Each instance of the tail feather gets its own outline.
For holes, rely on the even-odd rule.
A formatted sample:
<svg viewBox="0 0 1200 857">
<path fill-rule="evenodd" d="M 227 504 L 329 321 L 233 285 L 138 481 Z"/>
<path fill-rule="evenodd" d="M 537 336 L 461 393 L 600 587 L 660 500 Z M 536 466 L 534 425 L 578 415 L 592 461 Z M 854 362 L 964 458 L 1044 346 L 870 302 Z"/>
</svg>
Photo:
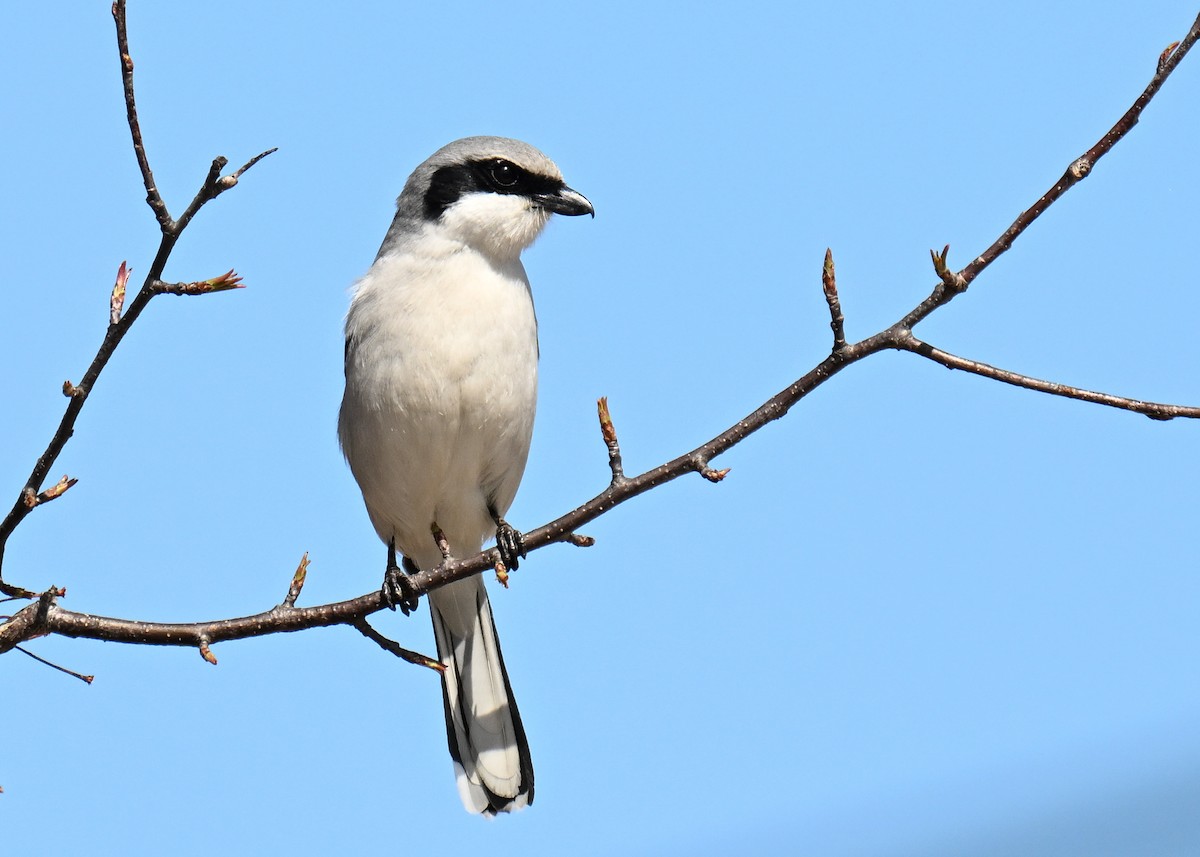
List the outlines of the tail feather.
<svg viewBox="0 0 1200 857">
<path fill-rule="evenodd" d="M 511 690 L 483 580 L 478 576 L 437 589 L 428 596 L 439 658 L 447 667 L 442 675 L 449 750 L 454 761 L 457 785 L 466 810 L 490 815 L 522 808 L 533 802 L 534 778 L 527 740 Z"/>
</svg>

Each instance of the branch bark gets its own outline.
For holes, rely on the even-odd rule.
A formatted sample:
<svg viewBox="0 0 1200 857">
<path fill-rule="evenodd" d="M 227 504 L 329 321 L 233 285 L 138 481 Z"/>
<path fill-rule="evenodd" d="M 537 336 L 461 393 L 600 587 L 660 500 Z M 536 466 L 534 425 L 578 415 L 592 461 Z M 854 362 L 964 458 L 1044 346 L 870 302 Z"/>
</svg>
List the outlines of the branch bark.
<svg viewBox="0 0 1200 857">
<path fill-rule="evenodd" d="M 1200 15 L 1183 40 L 1165 49 L 1149 84 L 1115 125 L 1093 146 L 1071 164 L 1058 181 L 1029 207 L 980 255 L 957 273 L 948 267 L 949 248 L 931 254 L 938 281 L 929 296 L 891 326 L 854 344 L 846 343 L 831 254 L 825 258 L 823 288 L 830 311 L 834 340 L 830 354 L 796 381 L 708 442 L 633 478 L 624 475 L 616 434 L 605 402 L 600 405 L 600 420 L 612 477 L 606 490 L 555 520 L 525 534 L 525 549 L 532 552 L 559 541 L 584 546 L 591 541 L 575 531 L 617 505 L 686 474 L 695 473 L 717 482 L 729 471 L 712 469 L 710 462 L 774 420 L 782 418 L 795 404 L 846 367 L 883 350 L 907 351 L 946 366 L 1026 389 L 1137 412 L 1157 420 L 1200 417 L 1199 407 L 1152 403 L 1036 379 L 944 352 L 914 336 L 913 327 L 968 289 L 972 282 L 1057 200 L 1092 171 L 1098 161 L 1131 131 L 1154 96 L 1200 37 Z M 295 579 L 284 604 L 251 616 L 194 623 L 155 623 L 96 616 L 64 610 L 56 602 L 62 591 L 52 588 L 40 596 L 0 582 L 0 587 L 37 599 L 0 627 L 0 653 L 32 637 L 50 634 L 141 644 L 191 646 L 213 662 L 210 646 L 221 641 L 342 624 L 354 627 L 391 650 L 366 624 L 365 617 L 388 606 L 378 591 L 349 600 L 312 607 L 294 607 L 299 590 Z M 162 229 L 163 239 L 151 270 L 125 316 L 110 327 L 95 360 L 78 387 L 71 387 L 71 401 L 59 429 L 20 495 L 36 494 L 71 432 L 78 412 L 112 352 L 151 296 L 159 293 L 194 294 L 199 283 L 167 285 L 159 278 L 178 234 L 205 203 L 232 185 L 265 152 L 228 177 L 220 177 L 226 159 L 216 158 L 197 196 L 179 221 L 172 221 L 157 193 L 138 127 L 124 22 L 124 0 L 117 0 L 114 7 L 130 128 L 149 203 Z M 465 559 L 450 558 L 437 567 L 410 577 L 414 593 L 423 594 L 453 581 L 494 568 L 501 557 L 494 548 Z M 0 525 L 0 559 L 5 540 L 31 507 L 21 500 Z"/>
<path fill-rule="evenodd" d="M 64 393 L 70 399 L 63 416 L 46 449 L 37 461 L 11 510 L 0 523 L 0 592 L 9 597 L 34 598 L 38 593 L 4 582 L 3 563 L 5 547 L 14 530 L 36 505 L 29 505 L 25 499 L 29 494 L 38 495 L 48 474 L 74 432 L 77 419 L 102 372 L 120 343 L 152 299 L 162 291 L 158 286 L 169 257 L 186 226 L 202 206 L 234 186 L 243 173 L 275 149 L 260 154 L 229 176 L 221 177 L 220 172 L 228 161 L 223 156 L 215 159 L 203 184 L 179 221 L 173 221 L 157 189 L 146 153 L 137 112 L 133 81 L 133 62 L 129 52 L 126 24 L 126 0 L 116 0 L 112 6 L 117 38 L 127 117 L 134 150 L 142 176 L 148 203 L 160 227 L 161 239 L 153 262 L 138 292 L 122 315 L 120 309 L 123 304 L 128 271 L 123 263 L 113 295 L 110 323 L 95 356 L 78 384 L 64 382 Z"/>
</svg>

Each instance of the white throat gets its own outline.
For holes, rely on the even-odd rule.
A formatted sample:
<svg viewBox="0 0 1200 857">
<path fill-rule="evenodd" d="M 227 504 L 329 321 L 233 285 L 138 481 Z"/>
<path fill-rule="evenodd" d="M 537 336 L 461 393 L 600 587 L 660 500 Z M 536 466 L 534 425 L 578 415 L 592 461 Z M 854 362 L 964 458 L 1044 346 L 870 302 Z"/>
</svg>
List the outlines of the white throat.
<svg viewBox="0 0 1200 857">
<path fill-rule="evenodd" d="M 550 212 L 533 204 L 528 198 L 518 195 L 505 195 L 489 193 L 471 193 L 463 196 L 443 213 L 440 223 L 447 236 L 501 259 L 514 259 L 539 236 L 550 218 Z"/>
</svg>

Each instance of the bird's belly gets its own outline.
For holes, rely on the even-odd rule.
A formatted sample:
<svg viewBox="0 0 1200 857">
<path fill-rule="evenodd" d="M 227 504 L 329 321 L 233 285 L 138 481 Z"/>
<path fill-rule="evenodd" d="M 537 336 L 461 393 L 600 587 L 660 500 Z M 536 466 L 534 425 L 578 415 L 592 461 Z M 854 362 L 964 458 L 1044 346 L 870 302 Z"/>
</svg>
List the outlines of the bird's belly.
<svg viewBox="0 0 1200 857">
<path fill-rule="evenodd" d="M 475 552 L 495 529 L 490 510 L 503 515 L 513 500 L 527 460 L 536 404 L 537 328 L 527 292 L 462 312 L 446 305 L 436 319 L 404 318 L 403 328 L 356 345 L 370 352 L 349 363 L 346 371 L 359 373 L 347 387 L 356 391 L 357 401 L 344 404 L 341 431 L 344 447 L 376 529 L 386 542 L 395 537 L 397 549 L 425 568 L 441 559 L 430 529 L 434 522 L 446 535 L 452 551 L 459 556 Z"/>
</svg>

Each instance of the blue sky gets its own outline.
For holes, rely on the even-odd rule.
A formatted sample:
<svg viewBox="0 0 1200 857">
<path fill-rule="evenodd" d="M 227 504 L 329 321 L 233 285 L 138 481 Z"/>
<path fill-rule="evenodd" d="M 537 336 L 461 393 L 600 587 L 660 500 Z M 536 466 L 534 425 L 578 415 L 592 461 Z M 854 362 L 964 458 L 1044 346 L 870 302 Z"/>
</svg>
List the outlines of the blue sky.
<svg viewBox="0 0 1200 857">
<path fill-rule="evenodd" d="M 533 808 L 489 823 L 463 813 L 452 783 L 436 675 L 401 663 L 345 628 L 219 645 L 214 668 L 193 652 L 48 638 L 33 650 L 98 678 L 89 688 L 14 653 L 0 661 L 5 706 L 0 805 L 8 850 L 99 854 L 319 853 L 660 854 L 1186 854 L 1200 849 L 1200 780 L 1194 422 L 1163 422 L 1005 387 L 902 354 L 881 354 L 851 368 L 714 464 L 733 470 L 721 486 L 686 478 L 620 507 L 586 529 L 598 545 L 536 552 L 492 602 L 538 770 Z M 5 575 L 23 586 L 67 585 L 71 609 L 141 619 L 196 620 L 254 613 L 278 602 L 303 551 L 312 559 L 305 604 L 352 597 L 378 585 L 384 557 L 335 441 L 346 291 L 372 260 L 407 172 L 447 140 L 478 132 L 522 137 L 545 150 L 598 209 L 595 221 L 558 221 L 526 256 L 541 322 L 541 405 L 529 468 L 509 520 L 530 530 L 601 491 L 608 473 L 593 402 L 608 395 L 630 473 L 645 470 L 712 437 L 814 365 L 830 346 L 819 275 L 824 248 L 833 247 L 850 339 L 885 328 L 926 295 L 934 282 L 927 250 L 949 243 L 956 268 L 980 252 L 1120 116 L 1149 79 L 1160 50 L 1185 34 L 1197 10 L 1179 2 L 1133 5 L 915 3 L 887 7 L 750 6 L 346 3 L 309 15 L 293 4 L 132 2 L 130 32 L 146 143 L 165 200 L 179 214 L 217 153 L 239 162 L 273 145 L 281 149 L 196 219 L 167 267 L 170 280 L 202 279 L 236 266 L 248 289 L 200 298 L 157 298 L 110 364 L 54 472 L 81 479 L 67 497 L 30 515 L 9 544 Z M 113 274 L 126 258 L 140 283 L 158 236 L 128 142 L 108 4 L 14 6 L 3 56 L 5 312 L 0 313 L 0 483 L 16 494 L 62 413 L 61 381 L 79 378 L 103 335 Z M 1157 401 L 1200 403 L 1195 244 L 1200 57 L 1189 56 L 1129 137 L 957 301 L 917 329 L 937 347 L 1040 377 Z M 406 646 L 433 649 L 425 611 L 378 623 Z"/>
</svg>

